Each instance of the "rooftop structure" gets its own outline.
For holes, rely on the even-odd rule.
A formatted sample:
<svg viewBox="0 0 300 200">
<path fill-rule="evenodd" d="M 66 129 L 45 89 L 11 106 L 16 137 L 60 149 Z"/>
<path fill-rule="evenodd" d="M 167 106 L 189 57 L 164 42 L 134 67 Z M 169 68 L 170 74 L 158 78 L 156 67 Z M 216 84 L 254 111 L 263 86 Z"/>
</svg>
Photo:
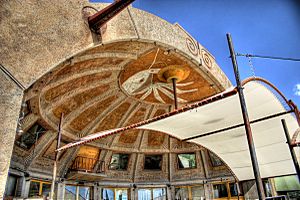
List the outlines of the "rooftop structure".
<svg viewBox="0 0 300 200">
<path fill-rule="evenodd" d="M 61 133 L 61 146 L 98 132 L 130 125 L 173 111 L 176 105 L 181 108 L 231 89 L 232 85 L 215 60 L 212 54 L 178 24 L 171 24 L 156 16 L 129 6 L 109 21 L 102 24 L 98 29 L 89 25 L 89 18 L 109 4 L 93 4 L 86 1 L 57 1 L 33 3 L 13 1 L 5 1 L 1 7 L 1 29 L 0 38 L 1 44 L 0 55 L 2 68 L 10 73 L 0 73 L 1 91 L 1 114 L 0 137 L 3 142 L 0 148 L 0 197 L 10 198 L 15 197 L 23 198 L 48 197 L 50 192 L 57 145 L 57 134 L 62 114 Z M 181 141 L 181 137 L 156 130 L 132 129 L 121 133 L 107 136 L 83 145 L 68 149 L 58 154 L 57 173 L 54 194 L 54 199 L 219 199 L 225 198 L 235 199 L 242 198 L 249 199 L 257 197 L 254 181 L 248 179 L 240 183 L 235 174 L 222 157 L 203 146 L 190 141 Z M 266 194 L 274 196 L 286 191 L 277 191 L 275 179 L 264 180 Z M 177 91 L 174 98 L 174 83 L 171 79 L 176 79 L 175 87 Z M 176 99 L 178 104 L 174 105 Z"/>
</svg>

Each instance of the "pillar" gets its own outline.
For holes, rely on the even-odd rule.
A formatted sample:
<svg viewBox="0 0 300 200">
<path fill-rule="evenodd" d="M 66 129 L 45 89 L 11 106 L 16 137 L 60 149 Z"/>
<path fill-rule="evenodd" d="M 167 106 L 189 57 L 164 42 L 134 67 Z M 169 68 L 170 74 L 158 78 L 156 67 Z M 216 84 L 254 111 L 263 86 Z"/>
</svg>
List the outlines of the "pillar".
<svg viewBox="0 0 300 200">
<path fill-rule="evenodd" d="M 23 91 L 13 82 L 5 75 L 0 71 L 0 123 L 0 142 L 1 140 L 0 150 L 0 199 L 4 198 L 5 187 L 7 179 L 8 173 L 15 137 L 17 125 L 17 121 L 19 116 L 23 94 Z"/>
<path fill-rule="evenodd" d="M 130 198 L 128 199 L 132 200 L 135 200 L 135 189 L 131 187 L 130 190 Z"/>
<path fill-rule="evenodd" d="M 100 200 L 101 198 L 101 187 L 96 185 L 95 187 L 94 185 L 94 191 L 93 189 L 94 196 L 93 194 L 94 200 Z"/>
<path fill-rule="evenodd" d="M 57 186 L 57 190 L 56 195 L 57 193 L 57 198 L 58 200 L 61 199 L 65 199 L 64 194 L 65 196 L 65 183 L 58 183 Z"/>
</svg>

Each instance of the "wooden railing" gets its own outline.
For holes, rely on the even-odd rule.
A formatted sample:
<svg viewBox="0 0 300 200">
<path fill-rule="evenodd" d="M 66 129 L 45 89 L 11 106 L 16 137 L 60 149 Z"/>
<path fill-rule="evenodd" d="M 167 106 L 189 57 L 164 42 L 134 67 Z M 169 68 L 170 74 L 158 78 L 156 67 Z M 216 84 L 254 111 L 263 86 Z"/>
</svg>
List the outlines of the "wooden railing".
<svg viewBox="0 0 300 200">
<path fill-rule="evenodd" d="M 91 172 L 96 173 L 100 173 L 104 172 L 104 169 L 105 165 L 104 161 L 98 160 L 96 159 L 79 156 L 77 156 L 74 160 L 72 165 L 70 169 L 72 170 L 79 171 Z"/>
</svg>

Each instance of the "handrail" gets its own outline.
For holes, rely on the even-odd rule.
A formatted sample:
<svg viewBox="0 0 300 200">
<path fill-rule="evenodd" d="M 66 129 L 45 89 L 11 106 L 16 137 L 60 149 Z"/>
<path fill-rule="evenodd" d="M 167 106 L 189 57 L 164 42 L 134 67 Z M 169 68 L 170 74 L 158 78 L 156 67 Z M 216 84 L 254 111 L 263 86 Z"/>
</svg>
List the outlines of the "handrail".
<svg viewBox="0 0 300 200">
<path fill-rule="evenodd" d="M 82 156 L 77 156 L 74 160 L 72 164 L 70 169 L 72 170 L 81 171 L 89 172 L 100 173 L 104 172 L 104 169 L 105 165 L 104 161 L 92 158 L 90 158 Z"/>
</svg>

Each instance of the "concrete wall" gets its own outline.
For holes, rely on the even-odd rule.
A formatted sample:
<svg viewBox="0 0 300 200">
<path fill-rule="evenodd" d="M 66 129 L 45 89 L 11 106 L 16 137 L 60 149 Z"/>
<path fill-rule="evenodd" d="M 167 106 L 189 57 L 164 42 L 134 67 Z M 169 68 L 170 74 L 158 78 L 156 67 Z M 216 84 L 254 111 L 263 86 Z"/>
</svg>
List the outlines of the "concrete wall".
<svg viewBox="0 0 300 200">
<path fill-rule="evenodd" d="M 11 155 L 13 148 L 15 136 L 17 123 L 18 118 L 23 94 L 21 90 L 6 76 L 0 72 L 0 122 L 1 120 L 0 127 L 0 139 L 1 143 L 0 148 L 0 198 L 3 198 L 3 194 L 5 189 L 5 185 L 8 173 L 10 162 Z"/>
</svg>

